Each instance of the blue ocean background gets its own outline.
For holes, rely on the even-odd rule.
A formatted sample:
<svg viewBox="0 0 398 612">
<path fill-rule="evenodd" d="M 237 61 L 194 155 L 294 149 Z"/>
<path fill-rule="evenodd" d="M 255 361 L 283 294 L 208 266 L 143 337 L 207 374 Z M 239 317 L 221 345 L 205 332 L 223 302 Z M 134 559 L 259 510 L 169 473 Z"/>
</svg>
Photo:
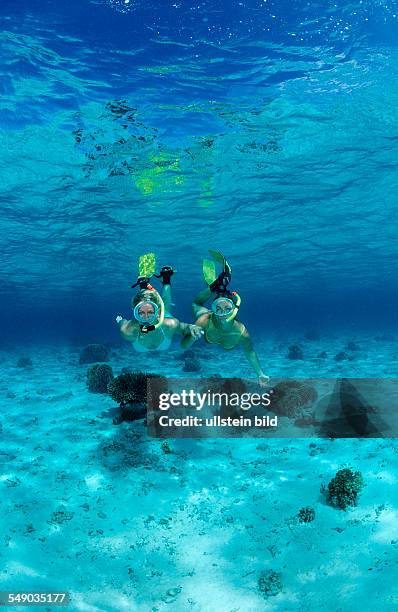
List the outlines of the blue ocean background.
<svg viewBox="0 0 398 612">
<path fill-rule="evenodd" d="M 174 265 L 180 273 L 175 282 L 176 315 L 187 320 L 191 298 L 202 286 L 201 261 L 211 247 L 225 252 L 233 267 L 233 285 L 243 295 L 242 318 L 257 332 L 318 324 L 359 329 L 366 326 L 378 329 L 396 326 L 397 79 L 395 3 L 365 2 L 352 3 L 252 2 L 153 3 L 106 1 L 13 3 L 2 2 L 1 156 L 2 216 L 2 320 L 6 337 L 40 338 L 111 334 L 113 313 L 128 306 L 139 254 L 154 250 L 160 264 Z M 119 111 L 110 105 L 118 99 Z"/>
<path fill-rule="evenodd" d="M 148 437 L 142 421 L 114 426 L 110 414 L 114 403 L 109 396 L 89 393 L 86 384 L 87 367 L 78 363 L 81 349 L 90 342 L 106 344 L 115 376 L 125 367 L 184 377 L 179 343 L 168 353 L 139 355 L 120 337 L 115 315 L 131 316 L 130 302 L 140 254 L 155 251 L 158 265 L 173 265 L 177 271 L 172 284 L 175 317 L 192 323 L 190 304 L 194 295 L 204 287 L 201 266 L 210 248 L 224 252 L 233 269 L 231 286 L 243 297 L 239 316 L 250 331 L 265 373 L 275 377 L 395 377 L 398 363 L 397 297 L 398 225 L 398 7 L 395 0 L 302 2 L 297 0 L 69 0 L 65 3 L 48 0 L 1 1 L 0 234 L 1 269 L 0 298 L 0 465 L 0 590 L 70 590 L 75 610 L 199 611 L 212 612 L 397 610 L 398 600 L 395 573 L 398 522 L 396 449 L 395 439 L 172 440 L 170 453 Z M 358 506 L 343 512 L 326 504 L 323 485 L 345 464 L 361 470 L 367 483 Z M 200 342 L 194 347 L 203 375 L 253 376 L 243 353 L 223 351 Z M 266 598 L 258 590 L 258 576 L 267 568 L 282 573 L 282 592 Z M 316 521 L 302 526 L 294 518 L 305 505 L 315 508 Z M 302 348 L 302 359 L 287 358 L 292 344 Z M 30 357 L 32 366 L 18 367 L 20 357 Z"/>
</svg>

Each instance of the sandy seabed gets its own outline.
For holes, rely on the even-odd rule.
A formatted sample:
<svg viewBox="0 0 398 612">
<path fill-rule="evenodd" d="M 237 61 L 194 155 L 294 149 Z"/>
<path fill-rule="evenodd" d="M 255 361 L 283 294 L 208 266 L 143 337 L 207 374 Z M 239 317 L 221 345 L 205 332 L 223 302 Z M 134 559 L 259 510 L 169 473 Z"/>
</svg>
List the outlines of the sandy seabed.
<svg viewBox="0 0 398 612">
<path fill-rule="evenodd" d="M 238 612 L 279 611 L 396 611 L 398 607 L 398 487 L 398 439 L 255 439 L 169 440 L 170 452 L 165 453 L 160 440 L 149 438 L 143 422 L 111 424 L 115 404 L 109 396 L 89 393 L 84 382 L 88 365 L 79 365 L 79 346 L 11 346 L 1 352 L 0 541 L 0 591 L 69 591 L 72 601 L 69 610 L 98 610 Z M 268 339 L 257 346 L 266 373 L 285 377 L 304 376 L 396 377 L 398 342 L 391 340 L 380 341 L 371 336 L 361 337 L 352 360 L 334 361 L 349 339 L 331 336 L 315 342 L 302 342 L 304 360 L 287 360 L 287 348 L 298 339 Z M 135 355 L 127 344 L 113 347 L 109 363 L 117 376 L 123 367 L 137 368 L 178 377 L 184 375 L 178 349 L 167 354 Z M 366 482 L 357 507 L 343 511 L 328 505 L 323 488 L 344 464 L 360 470 Z M 201 375 L 251 376 L 243 355 L 200 346 L 197 354 L 203 355 Z M 264 597 L 257 586 L 260 573 L 269 569 L 280 572 L 283 588 L 276 596 Z M 300 524 L 296 514 L 306 505 L 315 509 L 315 521 Z M 16 365 L 20 355 L 30 356 L 34 366 L 22 369 Z M 326 350 L 327 358 L 317 357 Z"/>
</svg>

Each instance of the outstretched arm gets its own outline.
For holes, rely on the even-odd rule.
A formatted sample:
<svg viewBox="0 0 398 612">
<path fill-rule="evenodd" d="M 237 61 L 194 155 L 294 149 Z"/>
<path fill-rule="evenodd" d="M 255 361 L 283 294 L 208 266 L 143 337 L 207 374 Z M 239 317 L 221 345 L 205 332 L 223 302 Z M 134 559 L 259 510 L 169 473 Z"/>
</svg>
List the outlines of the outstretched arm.
<svg viewBox="0 0 398 612">
<path fill-rule="evenodd" d="M 246 328 L 242 335 L 241 340 L 241 345 L 250 364 L 251 364 L 257 375 L 260 385 L 265 385 L 268 381 L 270 377 L 266 376 L 262 370 L 257 354 L 254 349 L 252 343 L 251 338 Z"/>
<path fill-rule="evenodd" d="M 163 266 L 159 274 L 160 275 L 154 275 L 162 279 L 163 288 L 162 293 L 162 298 L 164 303 L 165 311 L 165 316 L 171 316 L 171 307 L 172 303 L 171 298 L 171 289 L 170 280 L 175 272 L 171 266 Z"/>
<path fill-rule="evenodd" d="M 190 324 L 181 322 L 175 319 L 175 332 L 181 334 L 183 337 L 181 343 L 182 348 L 187 349 L 203 335 L 203 331 L 201 327 L 195 324 Z"/>
<path fill-rule="evenodd" d="M 137 327 L 133 322 L 125 319 L 119 315 L 116 318 L 116 323 L 118 324 L 120 332 L 123 338 L 128 341 L 132 342 L 136 339 L 138 335 L 138 331 Z"/>
<path fill-rule="evenodd" d="M 161 296 L 164 303 L 165 315 L 170 315 L 171 313 L 171 306 L 172 302 L 171 293 L 171 288 L 170 284 L 166 284 L 168 285 L 164 285 Z"/>
</svg>

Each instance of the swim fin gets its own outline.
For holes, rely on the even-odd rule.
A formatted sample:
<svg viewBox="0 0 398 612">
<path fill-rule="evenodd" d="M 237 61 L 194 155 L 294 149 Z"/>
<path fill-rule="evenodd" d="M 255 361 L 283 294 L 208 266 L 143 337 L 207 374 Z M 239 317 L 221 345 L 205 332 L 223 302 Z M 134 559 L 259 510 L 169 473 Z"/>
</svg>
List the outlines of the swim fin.
<svg viewBox="0 0 398 612">
<path fill-rule="evenodd" d="M 232 273 L 232 269 L 231 267 L 224 256 L 223 256 L 221 252 L 209 249 L 209 252 L 213 259 L 222 266 L 222 270 L 223 272 L 227 272 L 230 274 Z"/>
<path fill-rule="evenodd" d="M 213 259 L 214 260 L 204 259 L 202 267 L 204 279 L 206 283 L 212 291 L 225 291 L 231 279 L 232 268 L 231 267 L 225 258 L 219 251 L 211 250 L 209 248 L 209 252 Z M 216 263 L 221 264 L 221 272 L 217 275 L 216 268 Z"/>
<path fill-rule="evenodd" d="M 154 275 L 156 266 L 156 258 L 154 253 L 148 253 L 139 257 L 139 277 L 149 278 Z"/>
<path fill-rule="evenodd" d="M 217 275 L 214 261 L 208 259 L 204 259 L 202 264 L 203 276 L 206 284 L 210 286 L 216 279 Z"/>
</svg>

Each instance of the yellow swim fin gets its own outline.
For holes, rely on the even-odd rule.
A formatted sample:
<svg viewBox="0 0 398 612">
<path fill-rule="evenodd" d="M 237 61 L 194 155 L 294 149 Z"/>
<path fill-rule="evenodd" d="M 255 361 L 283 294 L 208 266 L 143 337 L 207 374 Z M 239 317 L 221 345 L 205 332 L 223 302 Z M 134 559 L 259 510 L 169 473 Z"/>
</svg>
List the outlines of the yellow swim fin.
<svg viewBox="0 0 398 612">
<path fill-rule="evenodd" d="M 149 278 L 154 275 L 156 267 L 156 258 L 154 253 L 148 253 L 139 257 L 139 263 L 138 270 L 139 277 Z"/>
</svg>

